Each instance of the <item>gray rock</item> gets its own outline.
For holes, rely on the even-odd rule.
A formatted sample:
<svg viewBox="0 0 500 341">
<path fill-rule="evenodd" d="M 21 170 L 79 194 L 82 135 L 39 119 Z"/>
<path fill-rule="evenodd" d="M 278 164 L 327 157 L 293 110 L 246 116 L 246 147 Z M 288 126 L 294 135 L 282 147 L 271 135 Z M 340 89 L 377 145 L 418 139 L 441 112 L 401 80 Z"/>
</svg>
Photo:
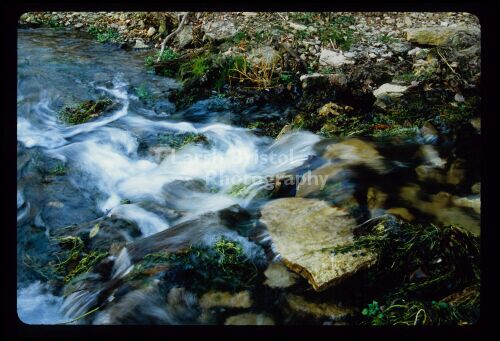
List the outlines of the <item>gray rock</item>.
<svg viewBox="0 0 500 341">
<path fill-rule="evenodd" d="M 136 39 L 135 42 L 134 48 L 137 49 L 146 49 L 150 47 L 147 44 L 146 45 L 142 39 Z"/>
<path fill-rule="evenodd" d="M 191 26 L 189 25 L 185 25 L 178 34 L 177 37 L 179 48 L 184 48 L 190 44 L 193 40 L 193 30 Z"/>
<path fill-rule="evenodd" d="M 355 62 L 345 56 L 342 52 L 337 52 L 332 50 L 326 49 L 322 49 L 319 60 L 320 65 L 331 66 L 337 67 L 346 64 L 352 64 Z"/>
<path fill-rule="evenodd" d="M 248 53 L 247 58 L 252 64 L 260 64 L 271 65 L 275 64 L 279 61 L 280 55 L 276 50 L 269 46 L 264 46 L 253 49 Z"/>
<path fill-rule="evenodd" d="M 150 37 L 154 35 L 156 33 L 156 29 L 154 27 L 150 27 L 147 32 L 147 36 Z"/>
<path fill-rule="evenodd" d="M 222 40 L 230 38 L 235 35 L 238 31 L 235 25 L 232 21 L 224 20 L 217 21 L 211 21 L 203 22 L 202 29 L 205 33 L 205 37 L 216 40 Z"/>
<path fill-rule="evenodd" d="M 240 315 L 231 316 L 227 318 L 224 324 L 227 325 L 273 325 L 275 324 L 272 318 L 266 315 L 262 314 L 245 313 Z"/>
</svg>

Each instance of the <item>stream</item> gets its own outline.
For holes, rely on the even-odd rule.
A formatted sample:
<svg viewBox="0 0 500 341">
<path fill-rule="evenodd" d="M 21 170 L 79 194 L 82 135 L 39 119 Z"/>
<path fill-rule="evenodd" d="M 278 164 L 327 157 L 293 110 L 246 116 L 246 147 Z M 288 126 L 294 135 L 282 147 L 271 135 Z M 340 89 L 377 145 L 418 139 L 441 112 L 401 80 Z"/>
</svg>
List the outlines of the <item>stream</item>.
<svg viewBox="0 0 500 341">
<path fill-rule="evenodd" d="M 197 102 L 185 110 L 177 111 L 174 104 L 166 100 L 169 93 L 182 85 L 175 80 L 146 72 L 144 64 L 145 51 L 125 51 L 116 46 L 98 43 L 83 32 L 47 29 L 18 29 L 17 126 L 18 314 L 22 321 L 31 324 L 47 324 L 62 323 L 85 313 L 91 298 L 84 295 L 63 298 L 61 293 L 53 290 L 50 281 L 41 281 L 26 271 L 23 261 L 25 254 L 37 255 L 40 260 L 48 259 L 52 249 L 43 239 L 67 226 L 82 224 L 103 217 L 119 218 L 134 223 L 139 229 L 138 233 L 123 233 L 127 242 L 136 242 L 183 223 L 205 219 L 209 213 L 236 208 L 247 211 L 251 218 L 246 222 L 261 229 L 257 224 L 259 209 L 271 199 L 260 194 L 274 187 L 276 177 L 285 174 L 300 176 L 324 163 L 321 157 L 321 137 L 306 131 L 293 131 L 276 140 L 258 135 L 252 130 L 236 125 L 242 114 L 255 118 L 281 115 L 288 108 L 235 108 L 230 99 L 215 95 L 209 99 Z M 111 98 L 116 105 L 95 119 L 79 125 L 65 125 L 57 116 L 63 107 L 87 100 L 96 100 L 104 96 Z M 248 258 L 266 258 L 262 246 L 228 228 L 207 230 L 188 231 L 181 238 L 189 243 L 210 244 L 222 234 L 240 242 Z M 386 174 L 401 174 L 403 180 L 409 170 L 424 160 L 415 161 L 403 153 L 386 162 L 390 165 Z M 203 134 L 208 143 L 192 143 L 175 150 L 169 147 L 165 140 L 183 137 L 189 134 Z M 336 191 L 337 199 L 354 193 L 359 176 L 348 173 Z M 115 258 L 114 277 L 129 270 L 133 257 L 122 252 Z M 339 151 L 339 158 L 377 163 L 379 159 L 367 160 L 370 155 L 354 155 L 350 149 Z M 180 322 L 150 310 L 150 315 L 165 323 Z M 422 138 L 412 142 L 409 150 L 413 151 L 423 144 L 433 144 Z M 242 183 L 247 185 L 238 195 L 231 195 L 232 188 Z M 98 315 L 93 323 L 108 323 L 106 315 Z M 478 216 L 472 216 L 470 226 L 478 225 Z M 436 208 L 421 204 L 419 209 L 432 211 Z M 294 189 L 281 195 L 294 196 Z M 327 180 L 319 177 L 320 186 Z M 191 322 L 187 316 L 182 322 Z"/>
</svg>

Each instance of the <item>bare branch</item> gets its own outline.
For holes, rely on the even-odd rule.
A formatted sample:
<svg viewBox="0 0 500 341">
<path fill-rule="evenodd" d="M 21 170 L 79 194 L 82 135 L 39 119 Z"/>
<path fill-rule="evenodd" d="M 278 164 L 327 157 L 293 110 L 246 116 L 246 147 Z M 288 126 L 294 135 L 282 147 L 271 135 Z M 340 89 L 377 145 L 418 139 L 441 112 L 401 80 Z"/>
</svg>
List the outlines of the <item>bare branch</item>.
<svg viewBox="0 0 500 341">
<path fill-rule="evenodd" d="M 163 41 L 161 45 L 161 49 L 157 59 L 156 62 L 159 62 L 166 46 L 167 42 L 173 37 L 178 34 L 184 25 L 188 16 L 190 12 L 186 12 L 183 17 L 177 29 L 168 35 L 167 36 Z"/>
</svg>

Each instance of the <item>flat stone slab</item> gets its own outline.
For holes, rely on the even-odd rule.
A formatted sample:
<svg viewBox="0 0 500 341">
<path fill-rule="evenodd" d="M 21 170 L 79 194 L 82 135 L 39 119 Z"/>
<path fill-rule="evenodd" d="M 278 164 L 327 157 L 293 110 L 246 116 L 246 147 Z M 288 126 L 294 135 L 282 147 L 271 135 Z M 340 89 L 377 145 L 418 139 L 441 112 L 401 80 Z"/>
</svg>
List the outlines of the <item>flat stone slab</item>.
<svg viewBox="0 0 500 341">
<path fill-rule="evenodd" d="M 322 291 L 363 269 L 372 266 L 376 261 L 376 255 L 365 250 L 358 250 L 335 255 L 332 251 L 335 246 L 347 245 L 353 242 L 353 230 L 356 225 L 355 219 L 341 209 L 331 206 L 324 201 L 294 197 L 274 200 L 266 205 L 261 212 L 261 220 L 267 227 L 275 248 L 282 258 L 286 266 L 307 279 L 316 291 Z"/>
</svg>

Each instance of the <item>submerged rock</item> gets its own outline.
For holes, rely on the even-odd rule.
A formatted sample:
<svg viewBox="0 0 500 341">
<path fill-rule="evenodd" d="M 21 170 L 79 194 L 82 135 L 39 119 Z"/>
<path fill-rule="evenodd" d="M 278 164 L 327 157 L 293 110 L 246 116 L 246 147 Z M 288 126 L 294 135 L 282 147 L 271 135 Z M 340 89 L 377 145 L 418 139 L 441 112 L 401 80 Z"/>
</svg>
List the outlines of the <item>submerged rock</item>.
<svg viewBox="0 0 500 341">
<path fill-rule="evenodd" d="M 233 294 L 229 292 L 210 292 L 206 293 L 201 297 L 200 302 L 200 306 L 205 309 L 208 309 L 216 307 L 233 308 L 250 308 L 252 304 L 252 300 L 249 291 L 243 291 Z"/>
<path fill-rule="evenodd" d="M 271 263 L 265 271 L 264 274 L 267 278 L 264 284 L 272 288 L 286 288 L 294 285 L 297 279 L 297 275 L 291 272 L 280 262 L 274 262 L 276 263 Z"/>
<path fill-rule="evenodd" d="M 275 324 L 272 318 L 266 315 L 262 314 L 245 313 L 243 314 L 235 315 L 227 318 L 224 324 L 227 325 L 273 325 Z"/>
<path fill-rule="evenodd" d="M 285 264 L 291 269 L 306 278 L 316 291 L 321 291 L 337 283 L 361 270 L 374 264 L 376 260 L 376 255 L 361 250 L 339 254 L 332 253 L 332 247 L 353 243 L 353 230 L 356 225 L 355 220 L 341 209 L 329 206 L 326 202 L 314 199 L 294 198 L 283 198 L 268 203 L 261 211 L 261 220 L 267 227 L 277 253 L 281 255 Z"/>
<path fill-rule="evenodd" d="M 329 318 L 335 320 L 341 319 L 355 314 L 356 310 L 351 307 L 344 307 L 331 303 L 319 303 L 311 302 L 307 300 L 301 296 L 291 294 L 286 297 L 286 300 L 290 309 L 294 312 L 300 315 L 308 315 L 312 316 L 316 318 Z"/>
</svg>

